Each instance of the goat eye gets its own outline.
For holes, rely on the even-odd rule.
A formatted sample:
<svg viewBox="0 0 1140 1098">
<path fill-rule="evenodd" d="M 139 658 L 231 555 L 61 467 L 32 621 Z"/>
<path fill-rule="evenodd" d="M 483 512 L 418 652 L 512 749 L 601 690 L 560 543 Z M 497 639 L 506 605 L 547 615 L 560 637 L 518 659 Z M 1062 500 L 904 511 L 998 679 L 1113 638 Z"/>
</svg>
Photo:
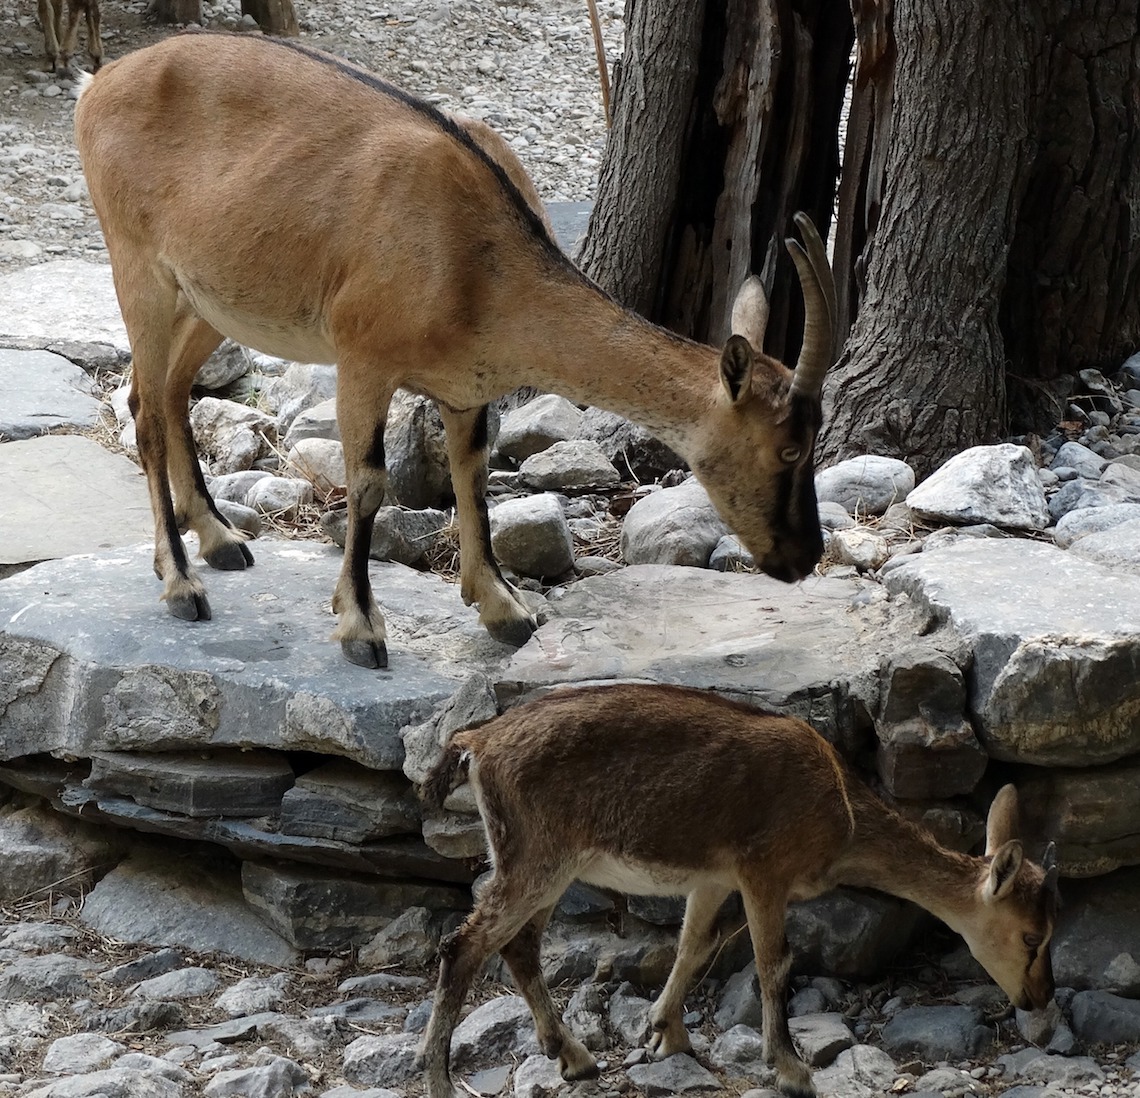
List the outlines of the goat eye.
<svg viewBox="0 0 1140 1098">
<path fill-rule="evenodd" d="M 1026 947 L 1033 950 L 1039 948 L 1043 941 L 1043 937 L 1039 935 L 1026 933 L 1028 934 L 1023 934 L 1023 941 Z"/>
<path fill-rule="evenodd" d="M 802 455 L 802 449 L 795 447 L 785 447 L 780 451 L 779 456 L 781 461 L 787 464 L 793 464 L 797 462 Z"/>
</svg>

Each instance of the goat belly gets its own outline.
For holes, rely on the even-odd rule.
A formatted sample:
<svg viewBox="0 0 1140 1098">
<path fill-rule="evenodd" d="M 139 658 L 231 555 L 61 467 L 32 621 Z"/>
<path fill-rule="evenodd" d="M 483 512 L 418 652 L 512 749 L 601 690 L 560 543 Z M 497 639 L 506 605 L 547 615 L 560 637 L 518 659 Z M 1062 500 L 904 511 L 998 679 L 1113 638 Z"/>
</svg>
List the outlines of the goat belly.
<svg viewBox="0 0 1140 1098">
<path fill-rule="evenodd" d="M 675 896 L 686 895 L 701 884 L 716 882 L 735 888 L 734 882 L 713 872 L 662 863 L 641 862 L 601 852 L 590 854 L 578 874 L 578 879 L 597 887 L 638 895 L 652 895 Z"/>
</svg>

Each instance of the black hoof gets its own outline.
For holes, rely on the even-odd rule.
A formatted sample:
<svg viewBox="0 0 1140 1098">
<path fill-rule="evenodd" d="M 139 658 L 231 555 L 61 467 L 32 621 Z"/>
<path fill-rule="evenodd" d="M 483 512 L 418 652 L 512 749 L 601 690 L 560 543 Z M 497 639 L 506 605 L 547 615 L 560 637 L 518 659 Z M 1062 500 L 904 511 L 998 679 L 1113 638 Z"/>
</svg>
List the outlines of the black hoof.
<svg viewBox="0 0 1140 1098">
<path fill-rule="evenodd" d="M 252 553 L 244 542 L 225 542 L 203 556 L 209 566 L 218 570 L 242 570 L 253 566 L 254 560 Z"/>
<path fill-rule="evenodd" d="M 520 647 L 526 643 L 536 630 L 537 627 L 533 617 L 521 620 L 517 619 L 491 623 L 487 623 L 486 628 L 494 640 L 515 647 Z"/>
<path fill-rule="evenodd" d="M 600 1076 L 600 1070 L 596 1061 L 588 1067 L 575 1072 L 575 1071 L 566 1070 L 561 1073 L 564 1080 L 568 1082 L 578 1081 L 597 1078 Z"/>
<path fill-rule="evenodd" d="M 204 593 L 198 594 L 187 594 L 174 597 L 168 597 L 166 601 L 169 613 L 177 618 L 189 621 L 204 620 L 210 620 L 212 616 L 208 601 Z"/>
<path fill-rule="evenodd" d="M 370 669 L 384 669 L 388 667 L 388 657 L 385 643 L 360 640 L 341 640 L 341 646 L 343 655 L 350 663 Z"/>
</svg>

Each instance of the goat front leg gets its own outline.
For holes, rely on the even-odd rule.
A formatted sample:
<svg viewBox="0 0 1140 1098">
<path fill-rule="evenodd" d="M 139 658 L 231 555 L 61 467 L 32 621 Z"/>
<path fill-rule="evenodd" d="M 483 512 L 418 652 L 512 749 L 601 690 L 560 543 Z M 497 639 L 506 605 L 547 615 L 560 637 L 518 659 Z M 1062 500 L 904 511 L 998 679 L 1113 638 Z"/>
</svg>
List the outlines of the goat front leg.
<svg viewBox="0 0 1140 1098">
<path fill-rule="evenodd" d="M 676 1053 L 689 1053 L 692 1049 L 690 1037 L 683 1023 L 683 1000 L 697 972 L 720 939 L 715 927 L 717 915 L 730 890 L 716 884 L 695 888 L 688 896 L 675 962 L 662 993 L 651 1008 L 649 1018 L 652 1030 L 647 1046 L 654 1058 L 663 1059 Z"/>
<path fill-rule="evenodd" d="M 88 53 L 92 63 L 92 68 L 95 73 L 101 68 L 103 60 L 103 49 L 101 39 L 101 12 L 98 0 L 88 0 L 86 7 L 86 19 L 88 38 Z"/>
<path fill-rule="evenodd" d="M 343 655 L 351 664 L 382 670 L 388 666 L 385 621 L 372 593 L 368 570 L 373 523 L 384 498 L 387 484 L 384 437 L 388 408 L 393 389 L 388 388 L 370 394 L 365 371 L 354 369 L 354 361 L 342 357 L 338 367 L 337 411 L 346 463 L 348 516 L 344 560 L 331 605 L 339 620 L 332 639 L 340 641 Z"/>
<path fill-rule="evenodd" d="M 786 902 L 782 891 L 772 888 L 771 882 L 758 882 L 741 890 L 756 959 L 761 992 L 763 1016 L 763 1046 L 765 1059 L 775 1064 L 778 1089 L 792 1098 L 815 1098 L 816 1091 L 812 1082 L 810 1070 L 797 1054 L 788 1029 L 786 1005 L 788 978 L 792 962 L 792 955 L 785 933 Z"/>
<path fill-rule="evenodd" d="M 45 39 L 45 51 L 50 70 L 62 76 L 66 67 L 65 61 L 61 56 L 61 43 L 64 37 L 63 9 L 67 0 L 38 0 L 38 12 Z"/>
<path fill-rule="evenodd" d="M 441 416 L 445 425 L 451 476 L 456 502 L 460 541 L 461 595 L 467 605 L 478 604 L 480 621 L 495 640 L 518 647 L 525 643 L 538 627 L 535 617 L 524 605 L 518 592 L 504 580 L 492 552 L 486 499 L 488 434 L 488 406 L 459 412 L 440 406 Z"/>
<path fill-rule="evenodd" d="M 541 935 L 553 909 L 548 907 L 532 917 L 511 941 L 501 947 L 501 953 L 511 972 L 516 985 L 528 1004 L 535 1022 L 538 1043 L 548 1058 L 558 1059 L 561 1075 L 567 1082 L 595 1077 L 600 1073 L 595 1058 L 572 1033 L 557 1011 L 541 971 L 540 956 Z"/>
<path fill-rule="evenodd" d="M 222 341 L 221 334 L 191 310 L 184 296 L 180 294 L 174 329 L 172 358 L 164 394 L 169 473 L 174 492 L 176 517 L 180 528 L 192 528 L 198 536 L 201 557 L 213 568 L 221 570 L 242 570 L 253 565 L 253 555 L 245 544 L 246 535 L 234 528 L 218 509 L 206 486 L 200 466 L 187 412 L 192 383 L 201 366 Z"/>
</svg>

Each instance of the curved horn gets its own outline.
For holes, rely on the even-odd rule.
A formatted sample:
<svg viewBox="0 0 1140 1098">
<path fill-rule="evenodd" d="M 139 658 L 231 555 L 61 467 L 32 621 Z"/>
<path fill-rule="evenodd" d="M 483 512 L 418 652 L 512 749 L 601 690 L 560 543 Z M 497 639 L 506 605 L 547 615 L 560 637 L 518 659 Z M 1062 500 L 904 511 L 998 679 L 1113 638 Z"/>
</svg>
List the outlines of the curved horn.
<svg viewBox="0 0 1140 1098">
<path fill-rule="evenodd" d="M 785 243 L 797 269 L 805 304 L 804 336 L 791 387 L 791 395 L 819 400 L 826 373 L 834 358 L 836 295 L 832 270 L 827 260 L 825 248 L 811 220 L 806 214 L 799 212 L 793 216 L 803 238 L 803 245 L 789 237 Z"/>
</svg>

